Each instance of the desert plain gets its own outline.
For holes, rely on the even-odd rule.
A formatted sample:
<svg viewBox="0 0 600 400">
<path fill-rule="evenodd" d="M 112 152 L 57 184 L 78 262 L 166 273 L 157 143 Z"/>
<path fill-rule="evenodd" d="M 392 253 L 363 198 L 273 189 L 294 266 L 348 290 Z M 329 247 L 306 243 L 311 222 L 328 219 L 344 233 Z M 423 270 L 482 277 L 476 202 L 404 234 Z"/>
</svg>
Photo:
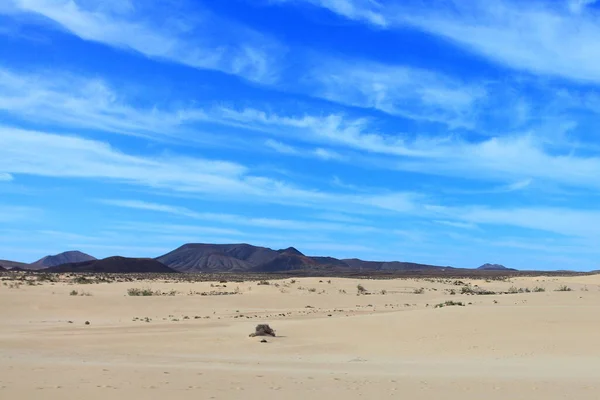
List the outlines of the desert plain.
<svg viewBox="0 0 600 400">
<path fill-rule="evenodd" d="M 515 277 L 499 279 L 397 279 L 293 278 L 245 281 L 192 282 L 167 279 L 101 279 L 64 275 L 54 277 L 5 274 L 0 285 L 0 399 L 308 399 L 378 399 L 383 398 L 440 399 L 600 399 L 600 275 Z M 278 332 L 276 337 L 249 337 L 257 324 L 267 323 Z M 131 296 L 145 290 L 150 296 Z M 442 306 L 445 302 L 464 304 Z"/>
</svg>

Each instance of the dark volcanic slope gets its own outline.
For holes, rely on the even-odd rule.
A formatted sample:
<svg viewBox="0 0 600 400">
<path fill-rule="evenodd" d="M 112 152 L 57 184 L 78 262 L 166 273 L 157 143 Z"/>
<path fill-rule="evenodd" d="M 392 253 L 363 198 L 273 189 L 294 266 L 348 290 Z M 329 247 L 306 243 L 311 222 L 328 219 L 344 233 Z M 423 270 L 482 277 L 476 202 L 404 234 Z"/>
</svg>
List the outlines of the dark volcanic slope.
<svg viewBox="0 0 600 400">
<path fill-rule="evenodd" d="M 6 269 L 11 269 L 15 268 L 26 269 L 30 266 L 26 263 L 12 261 L 6 260 L 0 260 L 0 266 L 5 268 Z"/>
<path fill-rule="evenodd" d="M 493 264 L 487 263 L 477 268 L 479 270 L 499 271 L 516 271 L 516 269 L 511 269 L 499 264 Z"/>
<path fill-rule="evenodd" d="M 59 254 L 45 257 L 29 265 L 29 269 L 38 269 L 57 266 L 64 264 L 71 263 L 77 263 L 96 260 L 96 258 L 84 253 L 77 251 L 68 251 Z"/>
<path fill-rule="evenodd" d="M 375 271 L 412 271 L 434 269 L 445 269 L 443 267 L 402 262 L 374 262 L 355 259 L 341 260 L 331 257 L 309 257 L 292 247 L 285 249 L 277 250 L 245 244 L 187 244 L 156 259 L 162 263 L 180 272 L 285 272 L 297 270 L 320 271 L 370 270 Z"/>
<path fill-rule="evenodd" d="M 407 262 L 403 262 L 393 261 L 389 262 L 373 261 L 366 261 L 358 259 L 344 259 L 343 261 L 350 267 L 354 269 L 382 271 L 407 271 L 428 270 L 453 268 L 451 267 L 446 267 L 422 264 Z"/>
<path fill-rule="evenodd" d="M 312 256 L 314 257 L 310 257 L 316 264 L 324 266 L 334 266 L 338 267 L 349 268 L 349 265 L 345 261 L 337 259 L 332 257 L 322 256 Z"/>
<path fill-rule="evenodd" d="M 168 267 L 154 259 L 144 258 L 128 258 L 115 256 L 99 260 L 93 260 L 76 263 L 69 263 L 40 270 L 46 272 L 56 272 L 60 273 L 71 272 L 115 273 L 177 273 L 174 269 Z"/>
<path fill-rule="evenodd" d="M 244 244 L 186 244 L 171 252 L 157 258 L 157 260 L 170 267 L 181 272 L 238 272 L 249 271 L 260 265 L 269 262 L 282 254 L 272 249 Z"/>
<path fill-rule="evenodd" d="M 7 269 L 1 266 L 0 267 L 0 271 L 7 271 Z"/>
</svg>

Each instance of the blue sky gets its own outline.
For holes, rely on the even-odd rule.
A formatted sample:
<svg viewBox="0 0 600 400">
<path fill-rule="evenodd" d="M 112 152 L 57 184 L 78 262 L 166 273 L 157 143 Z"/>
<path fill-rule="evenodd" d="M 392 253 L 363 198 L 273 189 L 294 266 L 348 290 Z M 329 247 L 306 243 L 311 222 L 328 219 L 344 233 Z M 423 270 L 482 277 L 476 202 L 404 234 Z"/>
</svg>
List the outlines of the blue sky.
<svg viewBox="0 0 600 400">
<path fill-rule="evenodd" d="M 0 258 L 25 261 L 76 248 L 94 255 L 157 256 L 187 242 L 245 242 L 277 248 L 295 246 L 306 254 L 410 261 L 469 268 L 493 261 L 518 269 L 599 269 L 600 208 L 600 140 L 597 133 L 600 109 L 600 4 L 589 0 L 520 1 L 516 0 L 225 0 L 221 1 L 49 0 L 4 0 L 0 7 Z"/>
</svg>

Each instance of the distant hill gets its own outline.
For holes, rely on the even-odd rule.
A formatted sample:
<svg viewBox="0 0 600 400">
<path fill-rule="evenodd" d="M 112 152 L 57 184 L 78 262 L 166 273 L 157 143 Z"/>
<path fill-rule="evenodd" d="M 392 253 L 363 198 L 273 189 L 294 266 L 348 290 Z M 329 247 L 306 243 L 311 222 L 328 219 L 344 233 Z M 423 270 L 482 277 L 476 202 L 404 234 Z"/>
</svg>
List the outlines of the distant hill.
<svg viewBox="0 0 600 400">
<path fill-rule="evenodd" d="M 79 272 L 106 273 L 174 273 L 178 272 L 154 259 L 148 258 L 128 258 L 116 256 L 98 260 L 90 260 L 77 263 L 68 263 L 39 270 L 44 272 L 63 273 Z"/>
<path fill-rule="evenodd" d="M 54 255 L 50 255 L 43 258 L 33 263 L 29 264 L 29 269 L 40 269 L 57 266 L 64 264 L 71 263 L 76 263 L 96 260 L 96 258 L 87 254 L 83 253 L 79 251 L 69 251 Z"/>
<path fill-rule="evenodd" d="M 0 260 L 0 267 L 2 267 L 5 269 L 12 269 L 16 268 L 23 269 L 27 269 L 30 265 L 26 263 L 11 261 L 7 260 Z"/>
<path fill-rule="evenodd" d="M 248 272 L 252 271 L 259 272 L 295 269 L 302 269 L 306 266 L 316 263 L 303 255 L 297 249 L 291 248 L 276 251 L 268 248 L 243 244 L 196 244 L 192 243 L 184 245 L 156 259 L 162 263 L 180 272 Z"/>
<path fill-rule="evenodd" d="M 391 261 L 387 262 L 383 261 L 366 261 L 358 259 L 344 259 L 343 261 L 350 267 L 356 269 L 360 269 L 378 271 L 411 271 L 422 270 L 445 269 L 452 269 L 452 267 L 446 267 L 406 262 Z"/>
<path fill-rule="evenodd" d="M 479 270 L 498 271 L 516 271 L 516 269 L 508 268 L 502 265 L 498 264 L 493 264 L 487 263 L 477 268 Z"/>
<path fill-rule="evenodd" d="M 367 269 L 377 271 L 409 271 L 447 268 L 443 267 L 402 262 L 374 262 L 355 259 L 341 260 L 331 257 L 311 257 L 305 255 L 293 247 L 277 250 L 246 244 L 195 244 L 191 243 L 182 246 L 156 259 L 162 263 L 180 272 L 285 272 L 302 270 L 307 271 L 321 271 L 325 270 L 338 271 Z"/>
<path fill-rule="evenodd" d="M 0 271 L 7 271 L 7 269 L 1 266 L 0 267 Z"/>
</svg>

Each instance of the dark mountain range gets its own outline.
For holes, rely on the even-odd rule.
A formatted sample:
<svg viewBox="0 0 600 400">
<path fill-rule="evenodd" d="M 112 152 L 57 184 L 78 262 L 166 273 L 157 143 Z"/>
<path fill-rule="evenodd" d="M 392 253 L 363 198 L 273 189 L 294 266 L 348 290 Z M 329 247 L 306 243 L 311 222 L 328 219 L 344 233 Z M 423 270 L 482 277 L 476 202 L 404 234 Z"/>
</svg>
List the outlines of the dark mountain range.
<svg viewBox="0 0 600 400">
<path fill-rule="evenodd" d="M 344 259 L 343 261 L 350 267 L 354 269 L 358 269 L 380 271 L 411 271 L 420 270 L 443 269 L 452 269 L 452 267 L 447 267 L 430 265 L 407 262 L 389 261 L 391 262 L 371 261 L 365 261 L 358 259 Z"/>
<path fill-rule="evenodd" d="M 39 260 L 33 263 L 29 264 L 29 269 L 39 269 L 56 266 L 69 263 L 76 263 L 96 260 L 96 258 L 84 253 L 77 251 L 68 251 L 55 255 L 50 255 L 46 256 Z"/>
<path fill-rule="evenodd" d="M 68 263 L 39 270 L 45 272 L 61 273 L 74 272 L 113 273 L 177 273 L 174 269 L 168 267 L 154 259 L 148 258 L 128 258 L 116 256 L 98 260 L 92 260 L 75 263 Z"/>
<path fill-rule="evenodd" d="M 156 259 L 162 263 L 180 272 L 261 272 L 286 271 L 292 269 L 304 269 L 318 264 L 294 248 L 283 249 L 278 251 L 267 248 L 245 244 L 185 244 L 177 249 Z"/>
<path fill-rule="evenodd" d="M 396 272 L 414 273 L 420 275 L 441 272 L 446 274 L 463 273 L 475 270 L 396 261 L 368 261 L 355 258 L 341 259 L 325 256 L 307 256 L 293 247 L 278 250 L 246 244 L 215 244 L 189 243 L 155 259 L 114 257 L 98 260 L 91 256 L 77 251 L 71 251 L 52 256 L 48 256 L 32 264 L 20 263 L 0 260 L 0 265 L 6 269 L 26 270 L 36 269 L 51 272 L 137 273 L 150 272 L 161 273 L 178 272 L 201 273 L 242 272 L 262 273 L 287 272 L 313 274 L 323 273 L 350 274 L 373 272 L 388 274 Z M 499 273 L 518 270 L 507 268 L 498 264 L 486 264 L 476 269 L 482 273 Z"/>
<path fill-rule="evenodd" d="M 324 270 L 357 270 L 366 269 L 376 271 L 409 271 L 448 268 L 443 267 L 402 262 L 374 262 L 355 259 L 341 260 L 331 257 L 309 257 L 292 247 L 285 249 L 277 250 L 245 244 L 187 244 L 156 259 L 162 263 L 180 272 L 281 272 L 303 270 L 311 271 Z"/>
<path fill-rule="evenodd" d="M 477 268 L 479 270 L 498 271 L 516 271 L 516 269 L 511 269 L 499 264 L 493 264 L 487 263 Z"/>
<path fill-rule="evenodd" d="M 5 269 L 12 269 L 16 268 L 21 269 L 26 269 L 30 265 L 26 263 L 12 261 L 6 260 L 0 260 L 0 267 L 2 267 Z"/>
<path fill-rule="evenodd" d="M 0 267 L 0 271 L 7 271 L 7 269 L 1 266 Z"/>
</svg>

